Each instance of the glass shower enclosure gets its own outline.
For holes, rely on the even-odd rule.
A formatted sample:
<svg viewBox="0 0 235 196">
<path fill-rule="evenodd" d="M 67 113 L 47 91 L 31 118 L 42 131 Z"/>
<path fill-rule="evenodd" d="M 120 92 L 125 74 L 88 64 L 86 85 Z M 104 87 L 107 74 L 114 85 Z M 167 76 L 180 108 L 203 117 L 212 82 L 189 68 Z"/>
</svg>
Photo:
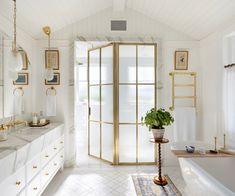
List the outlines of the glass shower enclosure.
<svg viewBox="0 0 235 196">
<path fill-rule="evenodd" d="M 146 127 L 141 124 L 141 117 L 150 109 L 157 106 L 157 54 L 157 45 L 144 43 L 111 43 L 100 47 L 93 48 L 88 51 L 88 108 L 88 154 L 95 157 L 116 165 L 127 164 L 153 164 L 156 160 L 156 148 L 149 140 L 151 134 Z"/>
</svg>

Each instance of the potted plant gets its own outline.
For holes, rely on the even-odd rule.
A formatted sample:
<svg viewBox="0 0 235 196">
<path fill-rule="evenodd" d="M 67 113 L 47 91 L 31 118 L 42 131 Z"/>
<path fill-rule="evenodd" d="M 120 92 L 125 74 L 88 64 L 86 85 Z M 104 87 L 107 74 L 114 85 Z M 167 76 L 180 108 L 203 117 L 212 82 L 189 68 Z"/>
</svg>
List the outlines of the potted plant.
<svg viewBox="0 0 235 196">
<path fill-rule="evenodd" d="M 149 127 L 149 131 L 152 130 L 153 136 L 155 140 L 162 140 L 164 135 L 165 129 L 164 127 L 170 125 L 174 122 L 174 119 L 168 111 L 166 111 L 163 109 L 162 108 L 157 110 L 158 109 L 152 108 L 151 110 L 146 113 L 145 117 L 142 117 L 142 123 Z"/>
</svg>

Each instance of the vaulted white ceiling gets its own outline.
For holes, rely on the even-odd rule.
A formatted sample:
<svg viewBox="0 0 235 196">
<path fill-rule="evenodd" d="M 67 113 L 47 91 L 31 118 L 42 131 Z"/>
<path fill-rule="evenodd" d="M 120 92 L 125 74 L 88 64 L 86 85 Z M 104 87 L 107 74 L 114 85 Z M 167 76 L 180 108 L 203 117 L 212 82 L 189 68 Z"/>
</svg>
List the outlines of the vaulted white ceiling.
<svg viewBox="0 0 235 196">
<path fill-rule="evenodd" d="M 17 0 L 17 10 L 18 26 L 26 32 L 32 37 L 37 38 L 42 33 L 41 28 L 46 25 L 50 25 L 54 31 L 64 28 L 68 25 L 100 12 L 112 6 L 116 16 L 121 16 L 127 7 L 143 14 L 155 20 L 165 24 L 194 38 L 200 40 L 219 28 L 224 24 L 235 17 L 235 0 Z M 12 0 L 0 0 L 0 14 L 11 22 L 12 20 Z"/>
</svg>

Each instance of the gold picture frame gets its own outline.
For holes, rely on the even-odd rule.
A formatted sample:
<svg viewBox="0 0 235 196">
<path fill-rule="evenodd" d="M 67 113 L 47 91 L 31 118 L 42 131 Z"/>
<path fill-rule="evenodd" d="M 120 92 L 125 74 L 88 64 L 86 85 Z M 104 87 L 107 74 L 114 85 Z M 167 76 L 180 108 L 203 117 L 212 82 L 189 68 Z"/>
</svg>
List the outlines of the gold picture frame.
<svg viewBox="0 0 235 196">
<path fill-rule="evenodd" d="M 188 51 L 175 51 L 174 60 L 174 69 L 177 70 L 188 70 Z"/>
<path fill-rule="evenodd" d="M 48 68 L 48 65 L 54 69 L 52 70 L 59 70 L 59 50 L 45 50 L 45 68 Z"/>
<path fill-rule="evenodd" d="M 24 73 L 20 72 L 19 74 L 18 72 L 18 77 L 14 82 L 13 80 L 13 85 L 28 85 L 29 83 L 29 74 L 28 73 Z"/>
<path fill-rule="evenodd" d="M 61 73 L 58 72 L 54 73 L 54 76 L 52 80 L 50 81 L 45 80 L 45 85 L 60 85 L 60 74 Z"/>
</svg>

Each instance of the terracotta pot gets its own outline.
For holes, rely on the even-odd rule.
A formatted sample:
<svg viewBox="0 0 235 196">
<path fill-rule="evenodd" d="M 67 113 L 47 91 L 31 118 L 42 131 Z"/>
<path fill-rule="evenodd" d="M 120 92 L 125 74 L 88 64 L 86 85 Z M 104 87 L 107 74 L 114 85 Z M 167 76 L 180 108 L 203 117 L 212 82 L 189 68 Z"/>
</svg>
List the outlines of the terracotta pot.
<svg viewBox="0 0 235 196">
<path fill-rule="evenodd" d="M 152 131 L 153 136 L 155 140 L 162 140 L 164 136 L 165 129 L 151 129 Z"/>
</svg>

